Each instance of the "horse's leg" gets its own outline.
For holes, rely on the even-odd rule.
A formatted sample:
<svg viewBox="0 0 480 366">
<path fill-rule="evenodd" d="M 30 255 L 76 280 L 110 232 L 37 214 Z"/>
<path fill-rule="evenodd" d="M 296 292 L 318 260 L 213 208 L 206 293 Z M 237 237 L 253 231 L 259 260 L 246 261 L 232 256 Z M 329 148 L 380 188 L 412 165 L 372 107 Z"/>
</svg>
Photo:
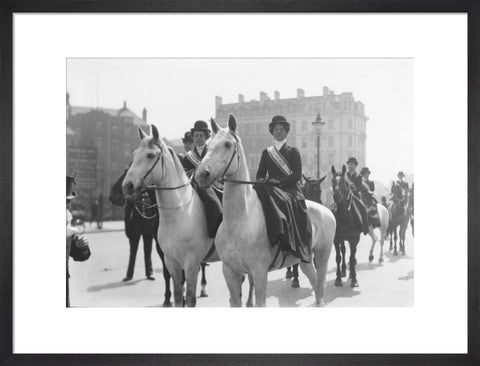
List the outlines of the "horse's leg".
<svg viewBox="0 0 480 366">
<path fill-rule="evenodd" d="M 370 226 L 369 229 L 369 236 L 371 237 L 372 241 L 371 247 L 369 255 L 369 262 L 372 262 L 374 258 L 373 252 L 375 247 L 376 241 L 377 239 L 372 226 Z"/>
<path fill-rule="evenodd" d="M 334 241 L 335 250 L 336 254 L 336 259 L 337 269 L 336 273 L 335 286 L 342 286 L 342 274 L 340 268 L 342 258 L 341 253 L 341 248 L 340 250 L 341 242 L 339 241 Z"/>
<path fill-rule="evenodd" d="M 241 296 L 241 291 L 242 281 L 244 277 L 240 274 L 234 271 L 227 263 L 223 262 L 222 270 L 229 290 L 230 296 L 230 307 L 242 307 Z"/>
<path fill-rule="evenodd" d="M 162 262 L 163 271 L 163 275 L 165 283 L 165 291 L 163 307 L 170 307 L 172 306 L 171 301 L 171 297 L 170 280 L 171 276 L 166 267 L 165 261 L 164 254 L 159 245 L 158 241 L 155 239 L 156 248 L 158 255 L 159 255 Z"/>
<path fill-rule="evenodd" d="M 253 275 L 255 294 L 255 307 L 266 307 L 266 303 L 267 281 L 268 273 L 265 267 L 265 270 L 254 271 L 252 275 Z"/>
<path fill-rule="evenodd" d="M 184 303 L 183 290 L 184 292 L 182 277 L 182 269 L 179 264 L 171 259 L 167 256 L 165 256 L 165 263 L 167 267 L 168 271 L 172 277 L 174 289 L 174 297 L 175 307 L 183 307 Z"/>
<path fill-rule="evenodd" d="M 394 250 L 393 255 L 396 256 L 398 255 L 397 246 L 398 235 L 397 234 L 397 226 L 395 226 L 393 231 L 394 239 Z"/>
<path fill-rule="evenodd" d="M 200 265 L 196 265 L 190 262 L 185 270 L 186 281 L 187 285 L 186 296 L 186 307 L 196 307 L 196 293 L 198 276 L 200 269 Z"/>
<path fill-rule="evenodd" d="M 346 253 L 346 249 L 345 242 L 342 240 L 340 245 L 342 258 L 342 268 L 341 275 L 342 277 L 346 277 L 346 270 L 347 266 L 345 262 Z"/>
<path fill-rule="evenodd" d="M 249 272 L 248 276 L 249 284 L 249 291 L 248 298 L 246 304 L 247 307 L 253 307 L 254 305 L 253 300 L 254 284 L 253 277 Z"/>
<path fill-rule="evenodd" d="M 355 240 L 357 241 L 351 242 L 349 240 L 350 248 L 350 259 L 349 261 L 350 265 L 349 272 L 350 270 L 351 287 L 358 287 L 358 282 L 356 278 L 356 272 L 355 268 L 356 264 L 356 250 L 359 239 Z"/>
<path fill-rule="evenodd" d="M 318 290 L 318 295 L 316 299 L 316 303 L 318 307 L 325 307 L 325 300 L 324 300 L 326 284 L 326 278 L 331 250 L 331 244 L 325 247 L 322 247 L 318 250 L 315 251 L 315 258 L 314 262 L 316 271 L 316 286 Z M 341 284 L 341 277 L 340 282 Z"/>
<path fill-rule="evenodd" d="M 208 297 L 208 294 L 206 290 L 206 285 L 207 283 L 205 275 L 205 271 L 206 263 L 201 263 L 202 278 L 201 279 L 201 288 L 200 297 Z"/>
<path fill-rule="evenodd" d="M 402 253 L 402 255 L 404 255 L 406 254 L 405 249 L 405 243 L 406 231 L 408 227 L 408 223 L 409 221 L 408 216 L 400 228 L 400 241 L 401 245 L 400 249 Z"/>
<path fill-rule="evenodd" d="M 317 284 L 317 280 L 315 268 L 313 264 L 314 263 L 308 263 L 300 262 L 300 267 L 302 271 L 306 276 L 308 279 L 315 294 L 316 302 L 318 304 L 320 300 L 319 295 L 320 297 L 319 290 Z"/>
<path fill-rule="evenodd" d="M 298 264 L 294 264 L 296 265 L 293 265 L 293 270 L 292 272 L 293 278 L 292 282 L 291 287 L 295 288 L 299 288 L 299 282 L 298 278 L 299 274 L 298 273 L 298 269 L 299 265 Z"/>
<path fill-rule="evenodd" d="M 383 251 L 385 238 L 387 229 L 383 226 L 381 226 L 380 229 L 380 250 L 379 263 L 382 263 L 384 254 Z"/>
<path fill-rule="evenodd" d="M 292 267 L 290 266 L 291 267 L 287 267 L 286 278 L 289 279 L 293 277 Z"/>
</svg>

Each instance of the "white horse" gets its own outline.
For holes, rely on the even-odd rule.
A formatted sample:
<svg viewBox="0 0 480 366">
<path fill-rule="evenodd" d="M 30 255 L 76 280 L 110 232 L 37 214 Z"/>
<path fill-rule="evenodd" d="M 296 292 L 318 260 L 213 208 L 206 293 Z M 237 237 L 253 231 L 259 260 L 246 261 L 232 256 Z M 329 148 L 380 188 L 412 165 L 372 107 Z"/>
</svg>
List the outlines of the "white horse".
<svg viewBox="0 0 480 366">
<path fill-rule="evenodd" d="M 150 186 L 155 185 L 159 216 L 159 229 L 157 235 L 160 246 L 165 255 L 165 263 L 173 279 L 175 307 L 183 306 L 183 288 L 182 270 L 184 270 L 187 284 L 186 299 L 186 305 L 191 307 L 196 305 L 196 296 L 197 280 L 201 262 L 208 256 L 207 262 L 212 262 L 220 260 L 213 247 L 214 239 L 209 237 L 203 203 L 196 192 L 192 187 L 183 167 L 174 151 L 166 145 L 160 137 L 157 128 L 152 124 L 152 137 L 147 137 L 139 127 L 140 145 L 135 151 L 133 161 L 123 181 L 122 188 L 127 199 L 135 199 L 142 190 Z"/>
<path fill-rule="evenodd" d="M 377 208 L 380 222 L 381 226 L 377 228 L 380 233 L 380 252 L 379 263 L 383 263 L 383 251 L 384 241 L 387 233 L 389 222 L 389 213 L 386 207 L 381 204 L 377 204 Z M 378 240 L 375 231 L 376 231 L 370 224 L 369 229 L 369 235 L 372 240 L 369 257 L 369 262 L 372 262 L 374 258 L 373 252 L 375 247 L 376 241 Z"/>
<path fill-rule="evenodd" d="M 267 234 L 265 217 L 261 203 L 256 193 L 250 184 L 243 184 L 234 181 L 250 181 L 249 175 L 242 143 L 236 132 L 237 123 L 234 117 L 230 115 L 227 128 L 220 129 L 216 122 L 211 120 L 212 129 L 215 135 L 210 143 L 208 152 L 199 166 L 195 178 L 201 186 L 209 186 L 216 180 L 225 178 L 223 202 L 223 220 L 216 237 L 216 247 L 223 264 L 223 271 L 230 293 L 230 303 L 232 307 L 241 306 L 240 300 L 242 277 L 245 273 L 253 276 L 255 292 L 255 306 L 266 307 L 267 279 L 269 268 L 274 260 L 275 252 L 270 243 Z M 307 207 L 312 225 L 312 242 L 315 266 L 311 263 L 300 263 L 301 269 L 308 278 L 315 293 L 317 306 L 324 306 L 325 278 L 336 226 L 335 218 L 329 209 L 315 202 L 307 201 Z M 281 267 L 277 265 L 275 269 L 287 267 L 300 262 L 298 258 L 289 255 Z"/>
</svg>

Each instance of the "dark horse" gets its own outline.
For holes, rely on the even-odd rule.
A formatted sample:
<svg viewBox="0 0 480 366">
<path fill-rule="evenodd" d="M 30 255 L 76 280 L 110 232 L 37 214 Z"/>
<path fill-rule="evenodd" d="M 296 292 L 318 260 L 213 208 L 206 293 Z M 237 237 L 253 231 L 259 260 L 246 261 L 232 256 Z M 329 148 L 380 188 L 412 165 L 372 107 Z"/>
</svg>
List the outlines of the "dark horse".
<svg viewBox="0 0 480 366">
<path fill-rule="evenodd" d="M 408 192 L 404 193 L 402 187 L 396 183 L 392 187 L 392 198 L 388 205 L 388 209 L 390 214 L 390 219 L 388 231 L 390 235 L 390 250 L 394 249 L 393 255 L 398 255 L 397 246 L 397 241 L 399 237 L 399 251 L 405 256 L 405 235 L 408 225 L 410 217 L 409 214 L 409 197 Z M 398 229 L 398 235 L 397 232 L 397 227 Z"/>
<path fill-rule="evenodd" d="M 326 174 L 323 178 L 316 180 L 318 179 L 309 178 L 302 174 L 305 183 L 302 186 L 302 191 L 304 195 L 305 199 L 313 201 L 322 204 L 321 197 L 321 183 L 326 179 Z M 291 267 L 287 268 L 286 279 L 293 278 L 291 286 L 295 288 L 299 288 L 298 271 L 298 264 L 296 264 Z"/>
<path fill-rule="evenodd" d="M 335 286 L 342 286 L 342 277 L 346 277 L 346 271 L 345 254 L 346 250 L 344 241 L 348 241 L 350 248 L 349 271 L 351 283 L 351 287 L 358 287 L 355 268 L 356 264 L 356 253 L 357 245 L 360 239 L 361 230 L 358 224 L 352 204 L 351 200 L 354 199 L 350 190 L 347 186 L 345 179 L 346 168 L 344 164 L 340 173 L 336 172 L 335 168 L 332 165 L 332 183 L 334 203 L 333 211 L 337 224 L 334 242 L 336 253 L 337 270 L 336 275 Z"/>
</svg>

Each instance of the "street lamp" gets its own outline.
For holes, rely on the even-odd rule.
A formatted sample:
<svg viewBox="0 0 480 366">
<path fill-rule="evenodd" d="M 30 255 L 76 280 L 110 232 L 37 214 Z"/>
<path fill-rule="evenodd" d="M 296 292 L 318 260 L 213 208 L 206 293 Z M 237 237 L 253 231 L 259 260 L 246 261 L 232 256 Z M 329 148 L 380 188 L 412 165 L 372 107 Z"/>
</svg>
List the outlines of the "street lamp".
<svg viewBox="0 0 480 366">
<path fill-rule="evenodd" d="M 317 138 L 317 180 L 321 179 L 320 178 L 320 143 L 321 127 L 326 124 L 321 119 L 320 113 L 318 111 L 317 115 L 316 120 L 312 122 L 312 127 L 313 125 Z"/>
</svg>

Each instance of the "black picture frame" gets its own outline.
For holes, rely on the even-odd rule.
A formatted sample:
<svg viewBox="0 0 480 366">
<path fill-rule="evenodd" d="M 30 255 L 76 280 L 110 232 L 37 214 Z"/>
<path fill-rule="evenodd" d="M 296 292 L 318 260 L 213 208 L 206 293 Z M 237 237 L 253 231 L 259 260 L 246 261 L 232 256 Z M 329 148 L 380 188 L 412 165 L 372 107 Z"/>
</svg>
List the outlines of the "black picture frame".
<svg viewBox="0 0 480 366">
<path fill-rule="evenodd" d="M 306 0 L 241 0 L 237 1 L 207 0 L 200 1 L 186 0 L 153 1 L 143 0 L 91 1 L 87 0 L 5 0 L 0 2 L 1 46 L 0 71 L 0 106 L 1 110 L 0 131 L 0 220 L 3 224 L 0 233 L 0 365 L 189 365 L 412 365 L 479 365 L 480 331 L 479 273 L 480 255 L 479 243 L 480 233 L 480 212 L 478 208 L 480 204 L 480 125 L 479 121 L 480 111 L 480 59 L 479 55 L 480 39 L 480 2 L 473 0 L 397 0 L 393 1 L 371 0 L 324 0 L 320 1 Z M 30 355 L 13 354 L 12 291 L 13 208 L 12 204 L 13 174 L 13 153 L 12 149 L 13 133 L 12 26 L 13 14 L 23 12 L 264 12 L 431 12 L 468 13 L 468 201 L 468 354 L 460 355 L 428 354 L 319 354 L 203 354 L 199 355 L 177 354 L 146 355 L 118 354 L 65 355 L 55 354 Z"/>
</svg>

